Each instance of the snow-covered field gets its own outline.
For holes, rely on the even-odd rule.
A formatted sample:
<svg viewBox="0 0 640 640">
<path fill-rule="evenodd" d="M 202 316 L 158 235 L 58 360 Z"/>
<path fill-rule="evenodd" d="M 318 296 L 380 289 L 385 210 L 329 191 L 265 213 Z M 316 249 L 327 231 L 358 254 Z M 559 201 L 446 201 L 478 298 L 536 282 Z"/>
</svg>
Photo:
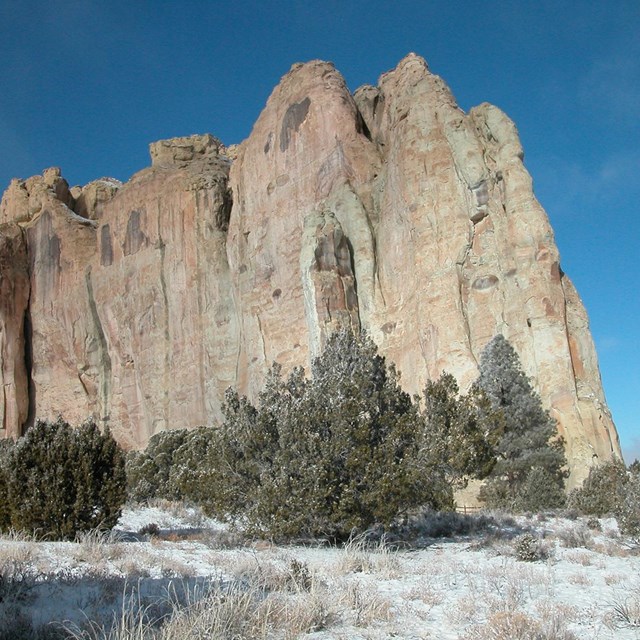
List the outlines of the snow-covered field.
<svg viewBox="0 0 640 640">
<path fill-rule="evenodd" d="M 226 528 L 181 505 L 126 509 L 113 536 L 89 535 L 77 543 L 37 543 L 18 535 L 0 538 L 0 639 L 65 637 L 61 629 L 73 630 L 76 637 L 103 637 L 98 626 L 110 627 L 115 619 L 130 632 L 111 635 L 114 640 L 151 638 L 151 621 L 165 618 L 162 638 L 399 638 L 453 640 L 567 639 L 628 639 L 640 637 L 640 555 L 620 538 L 615 520 L 592 521 L 537 517 L 504 522 L 501 527 L 455 538 L 426 538 L 412 547 L 378 543 L 368 546 L 357 540 L 341 548 L 322 546 L 274 546 L 266 542 L 247 542 Z M 156 535 L 138 533 L 153 524 L 159 529 Z M 528 561 L 518 559 L 529 554 L 539 559 Z"/>
</svg>

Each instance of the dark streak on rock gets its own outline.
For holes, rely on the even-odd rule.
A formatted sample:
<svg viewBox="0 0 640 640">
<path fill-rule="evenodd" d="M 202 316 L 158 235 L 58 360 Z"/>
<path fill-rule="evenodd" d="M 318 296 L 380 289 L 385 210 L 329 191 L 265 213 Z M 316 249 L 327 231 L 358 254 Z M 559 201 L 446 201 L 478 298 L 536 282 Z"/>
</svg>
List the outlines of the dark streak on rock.
<svg viewBox="0 0 640 640">
<path fill-rule="evenodd" d="M 142 229 L 141 220 L 144 211 L 132 210 L 128 220 L 125 241 L 123 251 L 125 256 L 131 255 L 148 245 L 148 239 Z"/>
<path fill-rule="evenodd" d="M 300 102 L 291 104 L 287 110 L 283 119 L 280 137 L 280 148 L 281 152 L 285 152 L 289 145 L 291 138 L 291 131 L 297 132 L 307 116 L 310 104 L 310 100 L 308 97 Z"/>
<path fill-rule="evenodd" d="M 94 295 L 91 274 L 91 267 L 86 269 L 85 280 L 87 292 L 87 297 L 91 318 L 93 323 L 98 344 L 99 354 L 99 360 L 102 370 L 100 378 L 100 405 L 102 414 L 99 419 L 106 425 L 110 417 L 109 404 L 111 389 L 112 364 L 104 331 L 97 308 Z"/>
<path fill-rule="evenodd" d="M 101 266 L 110 266 L 113 261 L 113 249 L 109 225 L 106 224 L 100 228 L 100 262 Z"/>
</svg>

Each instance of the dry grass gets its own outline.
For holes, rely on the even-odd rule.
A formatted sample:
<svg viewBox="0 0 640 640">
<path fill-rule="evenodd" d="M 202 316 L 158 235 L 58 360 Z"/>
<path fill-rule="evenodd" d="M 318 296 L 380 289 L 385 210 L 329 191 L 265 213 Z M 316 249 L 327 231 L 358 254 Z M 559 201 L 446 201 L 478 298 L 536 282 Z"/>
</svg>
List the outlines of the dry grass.
<svg viewBox="0 0 640 640">
<path fill-rule="evenodd" d="M 568 561 L 572 563 L 577 564 L 584 566 L 590 566 L 594 563 L 594 559 L 591 553 L 584 551 L 570 551 L 565 553 L 563 557 Z"/>
<path fill-rule="evenodd" d="M 577 521 L 571 527 L 562 529 L 555 534 L 562 546 L 573 549 L 577 548 L 592 549 L 594 542 L 593 533 L 585 523 Z"/>
<path fill-rule="evenodd" d="M 396 550 L 388 544 L 385 538 L 375 542 L 371 542 L 363 535 L 352 536 L 342 548 L 336 571 L 342 575 L 350 573 L 369 573 L 380 574 L 386 577 L 397 577 L 401 572 L 401 563 Z"/>
<path fill-rule="evenodd" d="M 17 602 L 23 599 L 32 587 L 37 574 L 34 564 L 34 542 L 9 541 L 0 547 L 0 602 Z"/>
<path fill-rule="evenodd" d="M 432 540 L 427 548 L 400 551 L 383 539 L 373 541 L 363 536 L 352 538 L 344 547 L 320 549 L 255 544 L 207 542 L 207 530 L 203 530 L 194 543 L 179 535 L 174 543 L 165 537 L 127 542 L 92 532 L 72 543 L 41 544 L 17 535 L 0 543 L 0 571 L 18 585 L 25 570 L 23 595 L 9 608 L 0 601 L 0 640 L 50 640 L 40 628 L 31 628 L 23 614 L 32 598 L 34 581 L 56 580 L 51 588 L 75 590 L 76 582 L 86 582 L 82 604 L 93 619 L 69 630 L 76 640 L 114 640 L 295 639 L 319 631 L 322 638 L 457 637 L 461 640 L 574 640 L 574 632 L 586 640 L 630 639 L 640 634 L 640 590 L 629 584 L 629 572 L 638 569 L 638 558 L 610 558 L 580 546 L 554 547 L 560 542 L 555 532 L 573 528 L 566 520 L 548 520 L 536 528 L 525 523 L 504 536 L 483 533 L 505 545 L 504 554 L 476 545 L 477 538 L 460 541 Z M 539 544 L 557 549 L 555 555 L 543 562 L 522 562 L 515 557 L 514 544 L 523 531 L 532 532 L 531 549 L 537 550 Z M 122 597 L 123 575 L 140 595 Z M 104 596 L 119 613 L 111 619 L 101 600 Z M 606 538 L 599 531 L 594 547 Z M 212 540 L 225 537 L 211 529 Z M 178 585 L 167 593 L 160 591 L 168 585 Z M 43 573 L 45 560 L 51 564 Z"/>
<path fill-rule="evenodd" d="M 606 617 L 605 621 L 608 626 L 613 629 L 629 629 L 640 630 L 640 586 L 636 586 L 626 591 L 625 595 L 621 595 L 616 601 L 612 603 L 611 608 Z"/>
<path fill-rule="evenodd" d="M 368 627 L 375 623 L 391 620 L 392 602 L 386 597 L 380 595 L 374 585 L 364 583 L 358 580 L 350 580 L 344 583 L 339 593 L 339 597 L 340 603 L 347 607 L 353 618 L 353 624 L 357 627 Z"/>
<path fill-rule="evenodd" d="M 102 565 L 106 563 L 121 559 L 125 554 L 125 547 L 118 539 L 117 535 L 111 531 L 97 530 L 90 530 L 90 531 L 78 533 L 76 537 L 77 548 L 74 553 L 74 558 L 78 561 L 93 565 Z"/>
<path fill-rule="evenodd" d="M 517 611 L 495 613 L 485 622 L 473 626 L 462 636 L 462 640 L 577 640 L 576 636 L 566 628 L 566 624 L 559 615 L 541 622 L 530 616 Z"/>
<path fill-rule="evenodd" d="M 314 585 L 307 591 L 266 593 L 261 586 L 235 582 L 225 585 L 217 584 L 204 590 L 197 588 L 179 592 L 170 592 L 162 603 L 156 602 L 153 607 L 144 604 L 139 595 L 135 593 L 124 599 L 122 608 L 117 618 L 107 627 L 94 623 L 87 623 L 84 628 L 77 625 L 67 626 L 66 631 L 73 640 L 201 640 L 205 639 L 226 640 L 253 640 L 271 638 L 280 638 L 292 640 L 306 633 L 323 629 L 330 624 L 334 616 L 327 593 Z"/>
</svg>

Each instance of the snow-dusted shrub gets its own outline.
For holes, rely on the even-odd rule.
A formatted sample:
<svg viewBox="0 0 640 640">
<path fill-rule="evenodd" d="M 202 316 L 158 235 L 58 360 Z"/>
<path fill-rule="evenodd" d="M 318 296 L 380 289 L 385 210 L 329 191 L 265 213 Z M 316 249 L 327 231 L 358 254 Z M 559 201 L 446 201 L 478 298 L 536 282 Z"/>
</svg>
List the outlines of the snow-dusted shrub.
<svg viewBox="0 0 640 640">
<path fill-rule="evenodd" d="M 41 537 L 56 539 L 73 539 L 78 532 L 99 528 L 111 528 L 116 524 L 126 497 L 126 482 L 124 468 L 124 454 L 109 432 L 101 433 L 95 422 L 89 421 L 75 429 L 59 417 L 55 422 L 39 421 L 11 448 L 6 465 L 6 506 L 10 513 L 10 527 L 32 532 Z"/>
<path fill-rule="evenodd" d="M 533 562 L 549 558 L 551 552 L 549 546 L 536 535 L 530 533 L 526 533 L 517 537 L 514 542 L 514 551 L 517 559 L 526 562 Z"/>
<path fill-rule="evenodd" d="M 147 501 L 153 498 L 164 498 L 170 500 L 178 500 L 182 497 L 179 490 L 172 481 L 171 472 L 174 465 L 174 455 L 176 451 L 187 439 L 189 432 L 181 428 L 181 430 L 168 430 L 152 435 L 144 452 L 131 451 L 127 456 L 126 468 L 128 495 L 130 500 L 141 502 Z"/>
<path fill-rule="evenodd" d="M 151 522 L 142 526 L 138 531 L 138 534 L 143 535 L 148 535 L 152 537 L 157 537 L 160 533 L 160 527 L 155 522 Z"/>
<path fill-rule="evenodd" d="M 438 508 L 452 505 L 452 495 L 440 469 L 425 467 L 420 452 L 421 417 L 410 396 L 401 389 L 396 371 L 386 363 L 371 340 L 344 330 L 330 336 L 324 351 L 313 363 L 311 380 L 306 379 L 301 369 L 294 370 L 287 379 L 282 378 L 278 364 L 270 371 L 256 407 L 232 390 L 227 393 L 224 409 L 225 420 L 219 432 L 221 436 L 219 475 L 215 491 L 217 503 L 211 505 L 217 514 L 240 518 L 256 533 L 282 538 L 326 536 L 335 539 L 347 539 L 354 529 L 362 531 L 377 523 L 387 528 L 399 516 L 411 509 L 425 504 Z"/>
<path fill-rule="evenodd" d="M 13 441 L 8 439 L 0 439 L 0 494 L 3 498 L 0 502 L 0 531 L 7 530 L 10 526 L 10 510 L 8 502 L 3 497 L 7 495 L 8 467 L 9 454 L 13 445 Z"/>
<path fill-rule="evenodd" d="M 590 529 L 594 531 L 602 531 L 602 527 L 601 523 L 599 519 L 595 517 L 591 517 L 593 518 L 589 518 L 586 522 L 586 526 Z"/>
<path fill-rule="evenodd" d="M 570 493 L 567 504 L 569 508 L 577 511 L 582 514 L 600 517 L 617 514 L 621 508 L 629 479 L 629 475 L 623 462 L 619 458 L 614 458 L 590 469 L 589 474 L 580 488 L 575 489 Z"/>
<path fill-rule="evenodd" d="M 610 627 L 615 628 L 640 629 L 640 590 L 635 588 L 623 598 L 613 603 L 612 610 L 608 621 Z"/>
<path fill-rule="evenodd" d="M 481 533 L 493 532 L 505 526 L 516 527 L 515 521 L 511 519 L 498 519 L 493 515 L 481 513 L 475 514 L 464 514 L 453 511 L 444 511 L 422 510 L 409 518 L 407 523 L 401 529 L 402 538 L 416 538 L 420 537 L 433 538 L 460 536 Z"/>
<path fill-rule="evenodd" d="M 635 543 L 640 544 L 640 474 L 636 472 L 630 474 L 628 482 L 625 489 L 624 496 L 617 515 L 620 531 L 623 535 L 631 538 Z"/>
<path fill-rule="evenodd" d="M 219 468 L 220 464 L 219 457 L 220 437 L 217 429 L 209 427 L 200 427 L 188 432 L 183 442 L 173 453 L 173 464 L 170 470 L 169 481 L 170 485 L 185 501 L 205 507 L 210 512 L 217 511 L 213 505 L 217 503 L 216 494 L 218 490 Z"/>
<path fill-rule="evenodd" d="M 557 532 L 557 536 L 563 546 L 567 548 L 592 548 L 593 544 L 593 536 L 590 530 L 586 524 L 576 520 L 572 525 Z"/>
<path fill-rule="evenodd" d="M 519 357 L 508 341 L 499 334 L 489 342 L 482 354 L 479 367 L 480 375 L 476 384 L 488 398 L 494 411 L 502 417 L 502 432 L 496 447 L 497 461 L 486 484 L 481 488 L 480 497 L 488 506 L 524 512 L 563 506 L 565 499 L 563 490 L 566 473 L 566 462 L 563 440 L 558 437 L 556 424 L 547 411 L 543 409 L 541 401 L 521 367 Z"/>
<path fill-rule="evenodd" d="M 640 469 L 637 461 L 627 468 L 621 460 L 615 458 L 591 469 L 588 476 L 581 487 L 571 492 L 568 502 L 569 506 L 580 513 L 601 517 L 608 515 L 612 515 L 616 517 L 621 534 L 640 544 Z"/>
</svg>

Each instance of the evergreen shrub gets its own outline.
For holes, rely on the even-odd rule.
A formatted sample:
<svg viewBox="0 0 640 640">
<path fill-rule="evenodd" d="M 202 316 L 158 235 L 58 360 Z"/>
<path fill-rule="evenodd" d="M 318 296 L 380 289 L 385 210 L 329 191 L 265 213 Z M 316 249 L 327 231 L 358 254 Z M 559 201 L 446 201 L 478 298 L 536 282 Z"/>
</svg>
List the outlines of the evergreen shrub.
<svg viewBox="0 0 640 640">
<path fill-rule="evenodd" d="M 637 466 L 635 470 L 630 472 L 628 482 L 626 486 L 623 499 L 617 516 L 620 532 L 634 541 L 636 545 L 640 545 L 640 473 L 637 473 Z"/>
<path fill-rule="evenodd" d="M 154 498 L 163 498 L 169 500 L 179 500 L 183 497 L 181 492 L 173 480 L 172 473 L 174 466 L 174 457 L 177 451 L 189 437 L 189 431 L 182 429 L 159 432 L 151 437 L 144 451 L 132 451 L 127 454 L 126 461 L 126 471 L 128 498 L 135 502 L 145 502 Z"/>
<path fill-rule="evenodd" d="M 575 489 L 570 493 L 567 505 L 570 509 L 574 509 L 581 514 L 602 517 L 608 515 L 615 515 L 619 513 L 623 503 L 629 479 L 626 467 L 620 459 L 615 458 L 590 469 L 589 474 L 580 488 Z"/>
<path fill-rule="evenodd" d="M 8 502 L 6 499 L 8 487 L 7 488 L 8 478 L 8 462 L 11 449 L 13 445 L 13 441 L 9 439 L 0 439 L 0 531 L 8 529 L 11 524 L 11 513 Z"/>
<path fill-rule="evenodd" d="M 377 352 L 375 344 L 366 336 L 357 337 L 351 331 L 341 330 L 330 337 L 323 352 L 313 363 L 310 379 L 306 379 L 302 369 L 296 369 L 284 380 L 277 364 L 272 368 L 256 407 L 232 390 L 227 393 L 218 451 L 218 474 L 213 494 L 216 500 L 209 505 L 215 514 L 242 520 L 252 532 L 279 538 L 326 536 L 333 539 L 347 539 L 354 530 L 362 531 L 375 524 L 389 527 L 393 521 L 415 507 L 449 508 L 453 505 L 451 489 L 440 470 L 424 468 L 420 451 L 422 424 L 418 408 L 400 387 L 398 374 Z"/>
<path fill-rule="evenodd" d="M 10 449 L 5 463 L 6 505 L 9 516 L 3 526 L 28 531 L 47 539 L 73 539 L 78 532 L 99 528 L 111 528 L 116 524 L 126 497 L 126 484 L 123 453 L 109 432 L 101 433 L 95 422 L 89 421 L 75 429 L 59 417 L 54 422 L 38 420 Z"/>
</svg>

